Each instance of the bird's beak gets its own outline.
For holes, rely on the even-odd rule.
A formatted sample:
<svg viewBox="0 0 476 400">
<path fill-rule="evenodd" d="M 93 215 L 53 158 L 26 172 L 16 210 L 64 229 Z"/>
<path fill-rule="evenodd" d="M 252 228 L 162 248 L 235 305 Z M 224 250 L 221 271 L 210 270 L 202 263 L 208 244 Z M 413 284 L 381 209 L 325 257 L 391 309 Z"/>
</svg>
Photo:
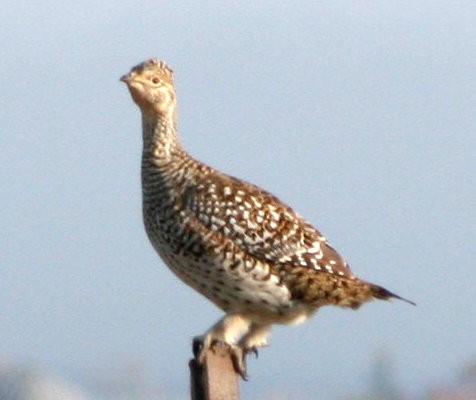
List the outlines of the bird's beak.
<svg viewBox="0 0 476 400">
<path fill-rule="evenodd" d="M 130 74 L 126 74 L 122 76 L 119 80 L 124 83 L 129 84 L 129 83 L 131 79 Z"/>
</svg>

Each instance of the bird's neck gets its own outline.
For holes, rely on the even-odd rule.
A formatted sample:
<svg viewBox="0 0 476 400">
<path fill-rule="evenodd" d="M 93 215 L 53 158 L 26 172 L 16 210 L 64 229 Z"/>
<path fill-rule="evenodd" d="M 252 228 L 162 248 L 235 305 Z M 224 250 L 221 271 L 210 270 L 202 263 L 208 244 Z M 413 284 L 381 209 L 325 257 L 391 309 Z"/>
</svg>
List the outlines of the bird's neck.
<svg viewBox="0 0 476 400">
<path fill-rule="evenodd" d="M 142 118 L 143 138 L 143 157 L 146 158 L 155 163 L 168 163 L 178 156 L 182 156 L 184 152 L 180 144 L 178 136 L 175 112 L 169 115 L 163 115 L 151 117 L 144 114 Z"/>
</svg>

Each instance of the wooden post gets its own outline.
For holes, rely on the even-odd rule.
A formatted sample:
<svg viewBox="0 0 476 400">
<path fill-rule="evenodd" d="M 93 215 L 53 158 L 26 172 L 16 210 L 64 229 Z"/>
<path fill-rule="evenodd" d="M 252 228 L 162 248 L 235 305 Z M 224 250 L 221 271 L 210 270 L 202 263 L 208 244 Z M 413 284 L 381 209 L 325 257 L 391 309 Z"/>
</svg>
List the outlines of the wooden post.
<svg viewBox="0 0 476 400">
<path fill-rule="evenodd" d="M 239 400 L 239 376 L 235 371 L 229 350 L 225 345 L 216 344 L 212 349 L 207 350 L 205 361 L 202 366 L 195 358 L 189 361 L 189 365 L 191 376 L 191 400 Z"/>
</svg>

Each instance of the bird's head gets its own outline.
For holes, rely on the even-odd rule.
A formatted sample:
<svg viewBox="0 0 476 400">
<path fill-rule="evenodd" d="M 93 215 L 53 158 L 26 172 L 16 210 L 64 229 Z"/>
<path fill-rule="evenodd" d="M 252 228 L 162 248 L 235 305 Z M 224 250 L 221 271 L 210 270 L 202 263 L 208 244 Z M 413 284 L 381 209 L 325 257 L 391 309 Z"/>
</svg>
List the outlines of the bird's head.
<svg viewBox="0 0 476 400">
<path fill-rule="evenodd" d="M 120 81 L 126 83 L 134 101 L 139 107 L 144 115 L 150 117 L 169 117 L 173 116 L 176 106 L 175 91 L 173 75 L 172 69 L 168 67 L 165 62 L 155 59 L 151 59 L 133 67 L 129 73 L 121 77 Z"/>
</svg>

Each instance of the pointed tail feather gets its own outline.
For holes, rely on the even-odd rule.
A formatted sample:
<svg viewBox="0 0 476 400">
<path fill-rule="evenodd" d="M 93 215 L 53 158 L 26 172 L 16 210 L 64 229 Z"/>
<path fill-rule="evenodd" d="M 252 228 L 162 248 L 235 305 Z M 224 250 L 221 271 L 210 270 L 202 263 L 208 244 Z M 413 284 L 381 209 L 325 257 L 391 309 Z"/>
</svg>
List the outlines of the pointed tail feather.
<svg viewBox="0 0 476 400">
<path fill-rule="evenodd" d="M 388 300 L 388 299 L 395 298 L 406 302 L 416 307 L 416 303 L 410 300 L 404 298 L 380 286 L 374 284 L 370 284 L 373 297 L 377 299 Z"/>
</svg>

